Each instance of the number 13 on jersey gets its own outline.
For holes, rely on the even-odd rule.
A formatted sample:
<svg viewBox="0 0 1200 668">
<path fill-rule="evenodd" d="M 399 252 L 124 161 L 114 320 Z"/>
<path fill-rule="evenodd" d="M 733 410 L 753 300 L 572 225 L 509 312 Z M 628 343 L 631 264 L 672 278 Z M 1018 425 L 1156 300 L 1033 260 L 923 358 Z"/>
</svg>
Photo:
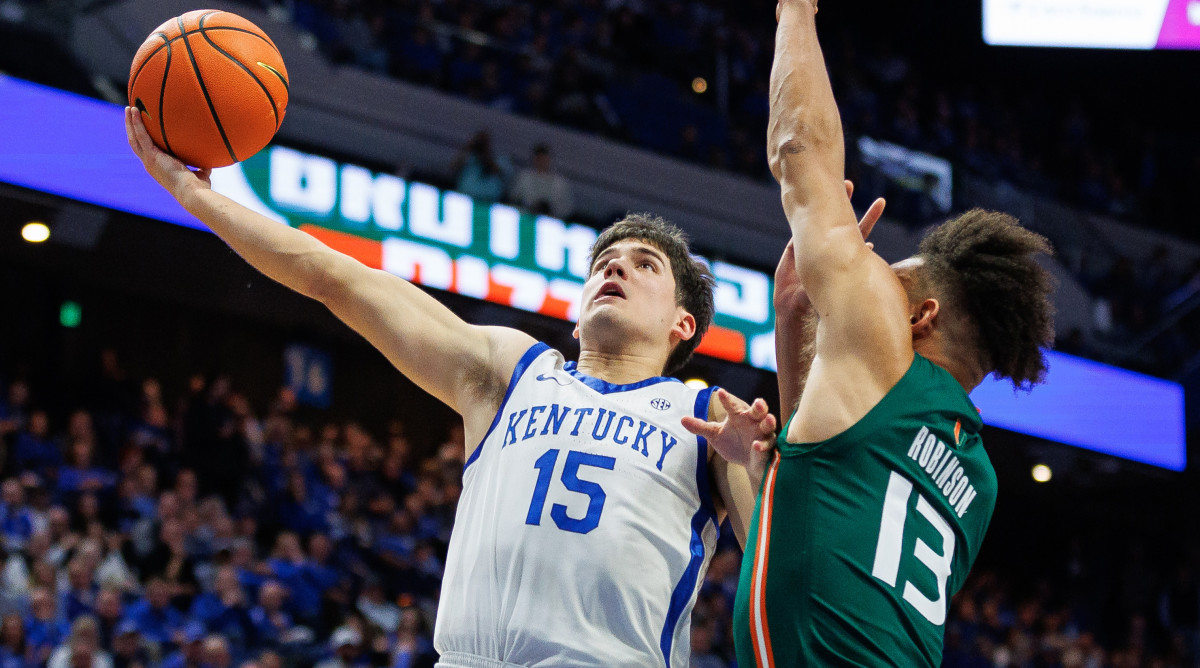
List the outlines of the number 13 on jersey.
<svg viewBox="0 0 1200 668">
<path fill-rule="evenodd" d="M 933 624 L 940 626 L 945 623 L 947 613 L 946 586 L 952 567 L 955 544 L 955 536 L 949 524 L 918 491 L 916 510 L 940 535 L 942 540 L 941 554 L 918 537 L 913 554 L 935 577 L 937 584 L 937 599 L 929 599 L 910 581 L 903 582 L 903 598 Z M 882 516 L 872 572 L 872 576 L 896 588 L 900 565 L 903 554 L 904 534 L 908 516 L 908 502 L 913 492 L 913 483 L 893 470 L 890 477 L 884 500 Z"/>
</svg>

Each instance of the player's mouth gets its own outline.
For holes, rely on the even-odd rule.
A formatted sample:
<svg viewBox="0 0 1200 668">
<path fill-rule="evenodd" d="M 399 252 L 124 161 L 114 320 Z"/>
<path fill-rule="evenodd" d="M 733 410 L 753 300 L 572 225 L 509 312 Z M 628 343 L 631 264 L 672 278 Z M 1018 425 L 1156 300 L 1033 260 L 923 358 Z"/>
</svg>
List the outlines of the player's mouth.
<svg viewBox="0 0 1200 668">
<path fill-rule="evenodd" d="M 610 301 L 627 298 L 624 291 L 618 283 L 614 281 L 607 281 L 600 287 L 593 302 Z"/>
</svg>

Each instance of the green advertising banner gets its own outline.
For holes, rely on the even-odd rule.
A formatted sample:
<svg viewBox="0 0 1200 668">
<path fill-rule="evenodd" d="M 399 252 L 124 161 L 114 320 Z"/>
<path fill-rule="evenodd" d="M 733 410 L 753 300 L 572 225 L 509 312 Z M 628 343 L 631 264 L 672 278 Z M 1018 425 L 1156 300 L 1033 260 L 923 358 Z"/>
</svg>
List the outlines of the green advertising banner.
<svg viewBox="0 0 1200 668">
<path fill-rule="evenodd" d="M 476 201 L 463 194 L 276 145 L 237 165 L 214 171 L 212 181 L 216 190 L 269 217 L 305 231 L 363 262 L 419 284 L 575 322 L 588 266 L 588 252 L 598 233 L 593 227 L 529 213 L 507 205 Z M 713 260 L 709 263 L 717 281 L 714 324 L 697 351 L 701 353 L 770 370 L 775 368 L 771 277 L 764 272 Z"/>
</svg>

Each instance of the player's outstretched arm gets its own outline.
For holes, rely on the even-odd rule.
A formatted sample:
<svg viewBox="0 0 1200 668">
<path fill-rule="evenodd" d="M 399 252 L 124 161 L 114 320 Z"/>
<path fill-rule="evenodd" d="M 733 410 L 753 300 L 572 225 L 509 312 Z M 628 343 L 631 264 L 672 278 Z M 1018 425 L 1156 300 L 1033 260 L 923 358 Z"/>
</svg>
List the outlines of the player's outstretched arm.
<svg viewBox="0 0 1200 668">
<path fill-rule="evenodd" d="M 760 398 L 749 404 L 722 389 L 716 389 L 716 401 L 710 402 L 708 421 L 688 416 L 682 419 L 682 425 L 693 434 L 704 437 L 717 456 L 711 458 L 710 470 L 722 508 L 728 515 L 736 537 L 744 545 L 763 475 L 774 445 L 777 422 L 774 416 L 769 414 L 766 402 Z"/>
<path fill-rule="evenodd" d="M 815 353 L 816 320 L 813 316 L 812 305 L 796 267 L 796 259 L 793 241 L 789 241 L 775 271 L 773 300 L 776 317 L 775 334 L 778 386 L 780 399 L 781 421 L 785 423 L 798 406 Z M 882 198 L 876 198 L 858 223 L 859 232 L 865 242 L 883 212 L 887 202 Z M 854 191 L 852 181 L 844 181 L 847 198 L 851 198 Z M 873 250 L 873 244 L 867 242 L 867 247 Z"/>
<path fill-rule="evenodd" d="M 817 356 L 827 360 L 840 356 L 851 356 L 885 387 L 896 381 L 911 362 L 911 338 L 904 289 L 885 262 L 866 248 L 844 189 L 844 142 L 842 127 L 815 30 L 815 0 L 783 0 L 777 9 L 776 50 L 770 80 L 770 113 L 767 148 L 771 171 L 780 182 L 783 207 L 791 228 L 798 275 L 829 336 L 818 336 Z"/>
<path fill-rule="evenodd" d="M 473 414 L 490 421 L 513 367 L 534 339 L 514 329 L 470 326 L 421 289 L 392 274 L 366 267 L 357 261 L 326 246 L 308 234 L 262 216 L 211 190 L 208 170 L 193 171 L 154 145 L 135 109 L 127 108 L 125 120 L 129 143 L 152 177 L 250 264 L 270 278 L 326 305 L 333 313 L 373 344 L 407 377 L 464 416 L 470 429 Z"/>
</svg>

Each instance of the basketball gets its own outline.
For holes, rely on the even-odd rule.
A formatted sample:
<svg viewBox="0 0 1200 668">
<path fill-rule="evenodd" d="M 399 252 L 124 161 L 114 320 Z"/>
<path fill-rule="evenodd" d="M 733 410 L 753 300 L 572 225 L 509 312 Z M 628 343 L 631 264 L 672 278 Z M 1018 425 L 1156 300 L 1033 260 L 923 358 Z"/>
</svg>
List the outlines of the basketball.
<svg viewBox="0 0 1200 668">
<path fill-rule="evenodd" d="M 288 76 L 280 52 L 270 38 L 254 24 L 238 15 L 218 10 L 195 10 L 164 22 L 146 39 L 133 58 L 128 87 L 129 104 L 139 110 L 148 133 L 159 147 L 192 167 L 211 168 L 226 166 L 248 158 L 264 148 L 281 126 L 288 100 Z"/>
</svg>

